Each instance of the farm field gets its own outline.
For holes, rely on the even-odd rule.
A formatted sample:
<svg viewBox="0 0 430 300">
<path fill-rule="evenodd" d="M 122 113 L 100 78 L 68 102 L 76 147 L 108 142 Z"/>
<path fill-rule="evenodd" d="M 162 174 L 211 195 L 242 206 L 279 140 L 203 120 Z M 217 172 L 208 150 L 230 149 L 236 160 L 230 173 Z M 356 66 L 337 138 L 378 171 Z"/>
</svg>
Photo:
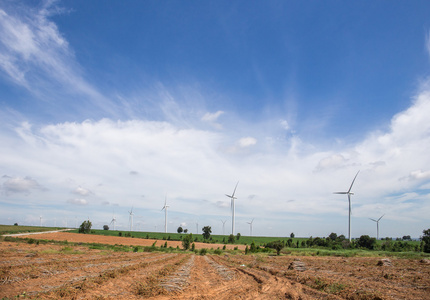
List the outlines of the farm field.
<svg viewBox="0 0 430 300">
<path fill-rule="evenodd" d="M 383 265 L 380 257 L 326 257 L 285 255 L 281 256 L 249 255 L 225 253 L 221 255 L 197 255 L 193 252 L 174 251 L 170 252 L 127 252 L 93 248 L 83 243 L 94 243 L 96 237 L 103 238 L 103 244 L 122 244 L 137 245 L 136 241 L 146 241 L 138 239 L 66 233 L 37 234 L 37 239 L 60 240 L 64 238 L 68 240 L 69 244 L 4 241 L 0 241 L 0 298 L 13 299 L 20 294 L 28 299 L 125 299 L 429 299 L 430 289 L 430 262 L 424 259 L 407 259 L 391 258 Z M 35 240 L 36 236 L 28 236 Z M 208 248 L 211 244 L 203 244 Z"/>
</svg>

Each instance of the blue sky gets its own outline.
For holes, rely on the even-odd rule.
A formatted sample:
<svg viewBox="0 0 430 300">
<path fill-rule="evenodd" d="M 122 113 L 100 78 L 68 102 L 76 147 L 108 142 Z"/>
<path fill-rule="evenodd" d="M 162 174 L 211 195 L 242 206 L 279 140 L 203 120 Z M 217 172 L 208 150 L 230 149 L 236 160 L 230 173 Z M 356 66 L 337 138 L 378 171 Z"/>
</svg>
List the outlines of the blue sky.
<svg viewBox="0 0 430 300">
<path fill-rule="evenodd" d="M 380 224 L 380 236 L 418 236 L 429 227 L 430 197 L 430 121 L 429 55 L 430 5 L 427 1 L 342 2 L 338 1 L 233 1 L 129 1 L 125 3 L 110 1 L 0 1 L 0 223 L 40 224 L 52 225 L 72 226 L 89 217 L 97 229 L 109 223 L 114 213 L 118 229 L 125 230 L 129 225 L 128 212 L 133 206 L 135 230 L 164 231 L 164 214 L 161 210 L 166 194 L 169 206 L 168 231 L 173 233 L 180 224 L 195 233 L 197 224 L 212 226 L 214 233 L 222 233 L 222 220 L 226 220 L 226 234 L 231 230 L 230 200 L 223 194 L 231 193 L 237 181 L 236 231 L 249 235 L 248 222 L 254 218 L 253 234 L 279 236 L 326 236 L 332 232 L 347 235 L 348 204 L 346 197 L 332 192 L 347 189 L 356 173 L 361 170 L 354 185 L 352 235 L 376 235 L 375 223 L 368 219 L 385 215 Z"/>
</svg>

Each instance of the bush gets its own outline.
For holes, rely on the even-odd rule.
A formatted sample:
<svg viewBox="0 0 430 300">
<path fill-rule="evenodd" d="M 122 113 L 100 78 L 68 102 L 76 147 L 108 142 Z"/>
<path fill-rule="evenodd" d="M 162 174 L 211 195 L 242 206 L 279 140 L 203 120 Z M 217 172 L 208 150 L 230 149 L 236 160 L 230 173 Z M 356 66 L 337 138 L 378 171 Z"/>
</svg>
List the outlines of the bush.
<svg viewBox="0 0 430 300">
<path fill-rule="evenodd" d="M 207 249 L 206 248 L 202 248 L 201 250 L 200 248 L 199 255 L 201 255 L 203 256 L 207 254 Z"/>
<path fill-rule="evenodd" d="M 214 254 L 216 255 L 220 255 L 224 252 L 223 251 L 219 249 L 215 249 L 217 250 L 214 250 Z"/>
<path fill-rule="evenodd" d="M 360 247 L 370 249 L 368 250 L 373 250 L 375 246 L 376 242 L 376 240 L 375 238 L 371 238 L 367 235 L 362 235 L 357 241 L 357 245 Z"/>
<path fill-rule="evenodd" d="M 234 243 L 235 241 L 235 236 L 232 234 L 230 234 L 228 238 L 228 243 Z"/>
<path fill-rule="evenodd" d="M 194 243 L 192 243 L 193 239 L 192 233 L 190 234 L 185 236 L 182 240 L 182 245 L 184 249 L 184 250 L 188 250 L 190 248 L 191 244 L 191 242 L 194 246 Z"/>
<path fill-rule="evenodd" d="M 109 226 L 108 225 L 104 225 L 103 228 L 103 230 L 109 230 Z"/>
</svg>

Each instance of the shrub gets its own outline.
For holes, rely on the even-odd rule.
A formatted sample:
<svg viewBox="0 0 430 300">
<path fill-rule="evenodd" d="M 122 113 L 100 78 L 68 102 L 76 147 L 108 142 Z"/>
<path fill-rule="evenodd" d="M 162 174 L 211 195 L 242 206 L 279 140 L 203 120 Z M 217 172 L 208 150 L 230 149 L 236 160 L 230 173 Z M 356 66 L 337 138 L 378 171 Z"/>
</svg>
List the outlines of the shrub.
<svg viewBox="0 0 430 300">
<path fill-rule="evenodd" d="M 200 248 L 199 255 L 201 255 L 203 256 L 207 254 L 207 249 L 206 248 L 202 248 L 201 250 Z"/>
<path fill-rule="evenodd" d="M 373 250 L 376 243 L 376 239 L 375 238 L 371 238 L 367 235 L 362 235 L 357 241 L 357 245 L 360 247 L 370 249 L 368 250 Z"/>
<path fill-rule="evenodd" d="M 235 236 L 232 234 L 230 234 L 228 238 L 228 243 L 234 243 L 235 241 Z"/>
<path fill-rule="evenodd" d="M 216 255 L 220 255 L 224 252 L 223 251 L 219 249 L 215 249 L 217 250 L 214 250 L 214 254 Z"/>
<path fill-rule="evenodd" d="M 184 249 L 184 250 L 188 250 L 190 248 L 191 244 L 191 242 L 194 246 L 194 243 L 192 243 L 193 239 L 192 233 L 190 234 L 185 236 L 182 240 L 182 245 Z"/>
<path fill-rule="evenodd" d="M 104 225 L 103 228 L 103 230 L 109 230 L 109 226 L 108 225 Z"/>
</svg>

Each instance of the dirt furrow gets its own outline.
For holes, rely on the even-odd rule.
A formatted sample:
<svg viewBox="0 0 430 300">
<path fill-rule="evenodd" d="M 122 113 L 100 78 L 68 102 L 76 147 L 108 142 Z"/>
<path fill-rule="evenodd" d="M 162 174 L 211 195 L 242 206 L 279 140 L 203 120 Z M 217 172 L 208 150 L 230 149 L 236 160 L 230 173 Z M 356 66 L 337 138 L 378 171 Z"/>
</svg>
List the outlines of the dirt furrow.
<svg viewBox="0 0 430 300">
<path fill-rule="evenodd" d="M 39 293 L 61 288 L 61 287 L 69 285 L 76 286 L 84 282 L 97 277 L 102 276 L 106 277 L 113 276 L 112 274 L 121 273 L 125 270 L 130 269 L 139 264 L 145 264 L 154 263 L 160 260 L 166 260 L 166 254 L 160 257 L 159 253 L 150 257 L 146 255 L 136 256 L 133 261 L 128 260 L 120 261 L 116 261 L 111 264 L 91 264 L 77 268 L 73 266 L 73 269 L 67 268 L 60 271 L 52 269 L 50 271 L 46 270 L 40 277 L 37 269 L 27 271 L 28 276 L 25 280 L 17 281 L 7 285 L 2 286 L 0 296 L 16 296 L 25 292 L 29 295 L 35 295 Z M 64 263 L 67 264 L 67 256 L 64 260 Z"/>
</svg>

